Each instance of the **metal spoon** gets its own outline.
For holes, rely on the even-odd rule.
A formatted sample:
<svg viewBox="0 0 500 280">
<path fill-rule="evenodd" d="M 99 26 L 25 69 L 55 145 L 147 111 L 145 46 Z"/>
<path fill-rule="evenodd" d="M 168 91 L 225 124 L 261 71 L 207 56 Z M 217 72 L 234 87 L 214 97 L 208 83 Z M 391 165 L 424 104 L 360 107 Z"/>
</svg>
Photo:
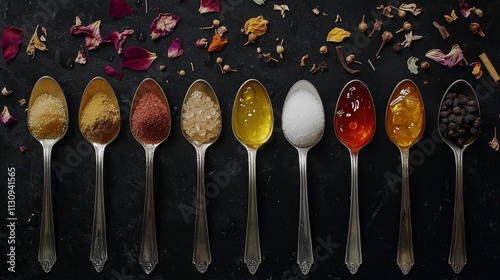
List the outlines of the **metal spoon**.
<svg viewBox="0 0 500 280">
<path fill-rule="evenodd" d="M 388 102 L 386 112 L 386 131 L 390 139 L 400 150 L 402 166 L 402 194 L 399 235 L 397 255 L 397 263 L 404 275 L 407 275 L 414 263 L 412 237 L 410 202 L 408 163 L 409 163 L 409 149 L 413 145 L 421 138 L 425 128 L 425 115 L 424 104 L 419 90 L 413 81 L 406 79 L 398 84 L 394 89 Z M 410 121 L 409 123 L 400 123 L 401 120 Z M 407 105 L 402 106 L 403 103 Z"/>
<path fill-rule="evenodd" d="M 191 143 L 196 150 L 197 166 L 197 205 L 193 254 L 192 261 L 200 273 L 205 273 L 211 262 L 210 246 L 206 211 L 204 173 L 205 153 L 208 147 L 218 139 L 221 131 L 221 118 L 219 102 L 213 88 L 204 80 L 199 79 L 194 82 L 188 90 L 183 101 L 181 123 L 182 132 L 187 141 Z M 217 109 L 212 118 L 219 119 L 219 124 L 214 127 L 214 136 L 200 141 L 196 135 L 189 135 L 185 123 L 186 119 L 196 117 L 194 116 L 187 116 L 185 112 L 188 100 L 192 97 L 194 92 L 201 93 L 205 93 Z M 199 129 L 207 130 L 205 126 Z M 206 112 L 207 110 L 202 111 L 202 113 Z"/>
<path fill-rule="evenodd" d="M 462 146 L 459 146 L 448 139 L 444 134 L 446 131 L 439 129 L 439 133 L 442 139 L 453 151 L 455 159 L 456 171 L 456 179 L 454 214 L 449 256 L 448 262 L 456 274 L 460 273 L 467 261 L 466 254 L 465 229 L 463 202 L 463 153 L 465 149 L 477 139 L 479 132 L 466 140 Z M 452 93 L 463 94 L 477 103 L 477 113 L 480 117 L 480 112 L 479 105 L 476 93 L 468 82 L 464 80 L 458 80 L 450 85 L 443 96 L 440 106 L 441 109 L 448 93 Z M 438 114 L 438 127 L 440 127 L 442 118 L 441 114 Z"/>
<path fill-rule="evenodd" d="M 52 207 L 51 184 L 51 152 L 53 145 L 63 137 L 67 130 L 69 120 L 66 100 L 63 91 L 57 82 L 52 77 L 44 76 L 37 81 L 32 90 L 29 103 L 28 112 L 28 123 L 32 123 L 30 111 L 36 99 L 41 95 L 46 93 L 60 100 L 64 107 L 66 119 L 66 124 L 64 130 L 59 136 L 53 139 L 47 139 L 37 138 L 28 124 L 28 128 L 32 136 L 39 141 L 43 149 L 44 175 L 43 202 L 42 205 L 42 219 L 40 233 L 40 240 L 38 258 L 43 270 L 47 273 L 50 271 L 57 259 L 56 254 L 56 248 L 54 234 L 54 227 Z"/>
<path fill-rule="evenodd" d="M 308 273 L 314 261 L 310 226 L 307 187 L 307 154 L 310 148 L 317 144 L 323 136 L 325 119 L 323 107 L 320 96 L 315 87 L 308 80 L 300 80 L 293 85 L 289 91 L 283 105 L 283 114 L 282 121 L 283 133 L 288 142 L 297 149 L 299 156 L 300 180 L 300 195 L 299 218 L 297 257 L 297 263 L 305 276 Z M 298 117 L 302 118 L 311 119 L 311 113 L 315 116 L 319 114 L 323 117 L 314 120 L 315 126 L 310 132 L 317 137 L 305 145 L 295 137 L 293 124 L 286 123 L 285 119 L 285 115 L 296 114 L 297 108 L 290 105 L 289 98 L 301 91 L 307 91 L 321 104 L 321 108 L 320 112 L 308 112 L 309 116 L 304 116 L 305 112 Z M 311 123 L 303 124 L 311 127 Z"/>
<path fill-rule="evenodd" d="M 334 119 L 335 131 L 337 137 L 343 145 L 349 149 L 351 161 L 351 196 L 349 226 L 348 233 L 345 259 L 345 263 L 352 274 L 356 273 L 362 262 L 362 257 L 359 216 L 358 195 L 358 156 L 360 149 L 370 142 L 374 134 L 376 121 L 374 103 L 370 92 L 364 83 L 358 80 L 353 80 L 346 84 L 339 96 L 336 107 Z"/>
<path fill-rule="evenodd" d="M 141 248 L 139 261 L 145 274 L 151 274 L 158 263 L 158 258 L 155 220 L 153 182 L 153 173 L 154 151 L 169 135 L 171 127 L 170 111 L 168 102 L 164 92 L 155 80 L 147 78 L 141 82 L 136 91 L 132 103 L 131 108 L 130 125 L 132 134 L 137 141 L 142 145 L 145 151 L 146 161 L 146 183 L 143 225 L 141 243 Z M 168 128 L 162 139 L 154 143 L 147 143 L 138 136 L 132 125 L 132 120 L 136 111 L 137 104 L 146 93 L 153 93 L 167 109 L 166 115 L 162 117 L 168 120 Z"/>
<path fill-rule="evenodd" d="M 261 257 L 259 232 L 257 202 L 256 177 L 256 156 L 258 148 L 266 142 L 271 136 L 273 129 L 273 112 L 271 102 L 267 91 L 261 83 L 254 79 L 249 79 L 241 85 L 235 98 L 232 114 L 232 127 L 234 135 L 238 140 L 248 151 L 249 177 L 248 211 L 247 226 L 244 260 L 251 274 L 255 274 L 262 260 Z M 253 112 L 246 106 L 250 101 L 255 112 Z"/>
<path fill-rule="evenodd" d="M 113 89 L 107 81 L 101 77 L 94 77 L 88 84 L 83 93 L 79 109 L 79 128 L 84 138 L 92 144 L 95 150 L 96 164 L 96 175 L 94 207 L 93 225 L 90 255 L 90 259 L 96 271 L 101 272 L 108 257 L 107 250 L 106 222 L 105 217 L 104 194 L 104 176 L 103 172 L 104 164 L 104 154 L 105 148 L 111 141 L 115 139 L 119 132 L 120 128 L 120 124 L 119 120 L 116 124 L 111 124 L 102 130 L 98 131 L 94 130 L 98 135 L 89 133 L 85 131 L 82 124 L 83 112 L 91 99 L 97 94 L 103 93 L 110 99 L 114 108 L 119 113 L 119 107 L 117 99 Z"/>
</svg>

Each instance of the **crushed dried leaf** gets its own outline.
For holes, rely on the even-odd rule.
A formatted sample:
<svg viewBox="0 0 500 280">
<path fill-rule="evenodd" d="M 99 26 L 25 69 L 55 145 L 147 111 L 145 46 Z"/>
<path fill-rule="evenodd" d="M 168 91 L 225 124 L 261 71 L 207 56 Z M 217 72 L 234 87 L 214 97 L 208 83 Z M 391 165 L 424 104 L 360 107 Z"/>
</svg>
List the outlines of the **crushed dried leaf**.
<svg viewBox="0 0 500 280">
<path fill-rule="evenodd" d="M 267 30 L 267 27 L 268 21 L 263 18 L 261 15 L 255 18 L 251 18 L 245 22 L 244 26 L 241 30 L 241 32 L 247 35 L 251 33 L 257 35 L 257 36 L 261 36 L 265 34 Z"/>
<path fill-rule="evenodd" d="M 326 41 L 329 42 L 342 42 L 344 38 L 350 37 L 351 33 L 350 32 L 338 27 L 335 27 L 328 33 Z"/>
</svg>

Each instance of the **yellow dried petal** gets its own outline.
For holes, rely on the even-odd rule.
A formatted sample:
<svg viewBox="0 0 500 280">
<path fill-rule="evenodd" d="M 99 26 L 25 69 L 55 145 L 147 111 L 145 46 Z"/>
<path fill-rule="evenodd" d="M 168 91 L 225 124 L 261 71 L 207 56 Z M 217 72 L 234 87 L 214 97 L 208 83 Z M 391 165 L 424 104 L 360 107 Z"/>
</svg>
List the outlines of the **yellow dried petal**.
<svg viewBox="0 0 500 280">
<path fill-rule="evenodd" d="M 326 41 L 329 42 L 342 42 L 344 38 L 349 37 L 350 37 L 351 33 L 341 28 L 337 27 L 335 27 L 328 33 Z"/>
<path fill-rule="evenodd" d="M 481 78 L 483 71 L 481 69 L 481 65 L 483 65 L 479 62 L 475 62 L 470 64 L 473 68 L 472 73 L 476 78 L 477 79 Z"/>
<path fill-rule="evenodd" d="M 265 34 L 267 30 L 267 27 L 268 21 L 263 18 L 263 16 L 258 16 L 258 17 L 247 20 L 244 26 L 241 30 L 241 32 L 247 35 L 251 33 L 252 33 L 258 36 L 261 36 Z"/>
</svg>

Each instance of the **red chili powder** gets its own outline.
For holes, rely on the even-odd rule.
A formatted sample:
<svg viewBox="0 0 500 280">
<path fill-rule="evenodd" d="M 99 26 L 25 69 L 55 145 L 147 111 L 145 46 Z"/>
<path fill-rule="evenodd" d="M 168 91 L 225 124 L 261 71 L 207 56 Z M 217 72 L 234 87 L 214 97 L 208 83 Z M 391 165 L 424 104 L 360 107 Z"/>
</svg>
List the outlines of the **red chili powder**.
<svg viewBox="0 0 500 280">
<path fill-rule="evenodd" d="M 131 126 L 131 130 L 133 134 L 140 141 L 146 144 L 158 144 L 168 136 L 170 125 L 170 117 L 169 110 L 154 93 L 150 92 L 145 94 L 138 100 L 134 110 L 132 113 Z"/>
</svg>

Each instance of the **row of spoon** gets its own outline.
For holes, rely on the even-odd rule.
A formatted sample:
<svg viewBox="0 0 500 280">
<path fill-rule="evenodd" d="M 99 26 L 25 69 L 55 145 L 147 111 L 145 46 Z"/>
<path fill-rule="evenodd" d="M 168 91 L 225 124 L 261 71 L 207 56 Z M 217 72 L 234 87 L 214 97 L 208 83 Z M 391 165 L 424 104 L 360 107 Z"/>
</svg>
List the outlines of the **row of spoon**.
<svg viewBox="0 0 500 280">
<path fill-rule="evenodd" d="M 244 260 L 251 274 L 255 274 L 262 260 L 261 256 L 257 204 L 256 171 L 256 156 L 258 148 L 269 140 L 274 124 L 271 102 L 264 86 L 256 80 L 250 79 L 240 87 L 234 101 L 232 116 L 233 134 L 248 151 L 249 181 L 247 231 L 246 235 Z M 352 80 L 342 89 L 337 102 L 334 119 L 335 132 L 340 141 L 349 149 L 351 160 L 351 199 L 349 225 L 345 261 L 351 273 L 356 273 L 362 261 L 358 199 L 358 156 L 360 149 L 370 141 L 375 131 L 375 109 L 371 94 L 365 84 L 358 80 Z M 397 262 L 403 274 L 407 274 L 414 263 L 413 256 L 408 171 L 409 148 L 421 138 L 425 127 L 425 114 L 422 97 L 416 85 L 410 80 L 403 80 L 394 89 L 386 108 L 386 130 L 389 137 L 400 150 L 402 162 L 402 197 Z M 295 130 L 283 121 L 283 134 L 290 144 L 297 148 L 299 154 L 300 180 L 300 196 L 297 262 L 303 274 L 307 274 L 314 261 L 313 257 L 307 194 L 307 151 L 322 139 L 324 127 L 324 111 L 321 105 L 319 117 L 315 114 L 316 124 L 313 138 L 308 143 L 298 140 Z M 211 259 L 206 212 L 204 176 L 204 162 L 206 149 L 216 141 L 220 133 L 203 143 L 193 140 L 182 128 L 183 136 L 196 148 L 197 166 L 197 205 L 193 254 L 193 262 L 200 273 L 204 273 L 210 264 Z M 155 143 L 145 143 L 132 133 L 145 150 L 146 160 L 146 183 L 143 228 L 139 261 L 145 273 L 150 274 L 158 262 L 153 191 L 153 161 L 155 149 L 169 136 L 170 122 L 163 138 Z M 104 210 L 103 171 L 104 149 L 118 134 L 120 123 L 106 143 L 92 143 L 96 152 L 96 186 L 94 206 L 94 222 L 92 234 L 90 258 L 97 272 L 102 270 L 107 259 L 106 227 Z M 55 246 L 51 196 L 50 157 L 52 146 L 64 136 L 65 132 L 56 139 L 37 139 L 43 147 L 44 163 L 44 180 L 42 218 L 38 259 L 44 271 L 49 272 L 57 259 Z M 456 162 L 456 185 L 454 218 L 449 263 L 458 274 L 466 263 L 462 187 L 462 152 L 471 142 L 461 147 L 454 144 L 441 135 L 443 139 L 454 151 Z M 408 96 L 415 97 L 410 101 L 419 103 L 420 108 L 409 123 L 414 133 L 402 140 L 401 131 L 393 122 L 400 117 L 394 115 L 393 107 Z M 47 93 L 61 100 L 68 116 L 66 101 L 61 88 L 53 78 L 45 76 L 39 79 L 32 90 L 29 107 L 40 94 Z M 97 93 L 105 93 L 118 109 L 118 102 L 112 88 L 104 78 L 96 77 L 89 82 L 82 97 L 79 115 L 90 98 Z M 143 81 L 136 90 L 130 111 L 132 119 L 138 101 L 147 93 L 152 93 L 168 108 L 168 101 L 161 87 L 153 80 L 148 78 Z M 309 92 L 322 105 L 321 98 L 315 87 L 309 81 L 301 80 L 294 84 L 289 91 L 284 103 L 283 112 L 297 113 L 298 107 L 290 105 L 291 97 L 301 91 Z M 187 91 L 183 104 L 196 91 L 204 92 L 219 107 L 217 97 L 212 87 L 205 80 L 196 80 Z M 448 89 L 443 97 L 449 92 L 460 92 L 477 101 L 475 93 L 470 84 L 463 80 L 457 80 Z M 298 120 L 312 116 L 307 111 L 301 110 Z"/>
</svg>

